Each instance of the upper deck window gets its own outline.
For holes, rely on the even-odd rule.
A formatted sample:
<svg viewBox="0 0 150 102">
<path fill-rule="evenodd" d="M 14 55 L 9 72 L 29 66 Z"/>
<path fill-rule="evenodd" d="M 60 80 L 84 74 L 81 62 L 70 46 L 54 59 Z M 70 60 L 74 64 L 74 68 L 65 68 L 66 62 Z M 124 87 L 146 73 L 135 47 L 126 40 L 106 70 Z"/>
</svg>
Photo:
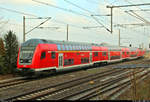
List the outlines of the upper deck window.
<svg viewBox="0 0 150 102">
<path fill-rule="evenodd" d="M 69 45 L 64 46 L 66 47 L 66 50 L 70 50 L 70 49 Z"/>
<path fill-rule="evenodd" d="M 72 45 L 69 45 L 70 49 L 71 51 L 72 49 Z"/>
<path fill-rule="evenodd" d="M 59 51 L 60 49 L 61 51 L 61 46 L 59 45 L 57 45 Z"/>
<path fill-rule="evenodd" d="M 61 45 L 62 50 L 64 51 L 65 50 L 65 46 L 63 45 Z"/>
</svg>

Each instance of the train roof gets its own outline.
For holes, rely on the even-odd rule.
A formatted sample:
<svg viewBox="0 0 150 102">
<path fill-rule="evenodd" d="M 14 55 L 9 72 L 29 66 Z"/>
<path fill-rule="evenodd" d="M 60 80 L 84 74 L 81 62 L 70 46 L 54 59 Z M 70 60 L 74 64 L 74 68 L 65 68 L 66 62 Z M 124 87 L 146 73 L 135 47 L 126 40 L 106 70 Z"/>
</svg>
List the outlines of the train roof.
<svg viewBox="0 0 150 102">
<path fill-rule="evenodd" d="M 98 44 L 89 43 L 79 42 L 65 41 L 52 40 L 38 39 L 31 39 L 29 40 L 25 41 L 27 42 L 22 43 L 22 46 L 37 46 L 38 44 L 42 44 L 46 43 L 49 44 L 53 44 L 66 45 L 81 45 L 85 46 L 83 45 L 87 46 L 98 45 Z"/>
<path fill-rule="evenodd" d="M 23 43 L 22 44 L 21 46 L 37 46 L 39 44 L 45 44 L 43 43 L 47 44 L 45 43 L 50 44 L 65 45 L 75 45 L 86 46 L 90 46 L 94 45 L 95 46 L 99 46 L 108 47 L 109 50 L 122 50 L 120 49 L 125 47 L 123 46 L 119 47 L 119 46 L 110 45 L 105 43 L 99 44 L 89 43 L 79 42 L 65 41 L 52 40 L 40 39 L 30 39 L 25 42 Z M 132 50 L 136 50 L 137 48 L 130 47 L 126 47 L 124 48 L 129 48 L 132 52 Z"/>
</svg>

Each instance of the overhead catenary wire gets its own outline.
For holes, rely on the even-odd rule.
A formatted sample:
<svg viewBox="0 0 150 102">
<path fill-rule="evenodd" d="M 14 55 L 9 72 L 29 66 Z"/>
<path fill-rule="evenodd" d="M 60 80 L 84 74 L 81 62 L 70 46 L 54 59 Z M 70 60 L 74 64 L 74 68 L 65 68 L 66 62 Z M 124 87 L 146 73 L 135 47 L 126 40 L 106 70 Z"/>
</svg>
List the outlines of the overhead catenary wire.
<svg viewBox="0 0 150 102">
<path fill-rule="evenodd" d="M 131 11 L 132 13 L 136 15 L 136 16 L 140 18 L 146 23 L 150 24 L 150 22 L 139 15 L 133 11 Z"/>
<path fill-rule="evenodd" d="M 0 7 L 0 9 L 10 12 L 19 14 L 24 15 L 35 17 L 39 17 L 38 16 L 33 14 L 27 13 L 21 12 L 23 11 L 14 10 L 2 7 Z M 58 23 L 57 20 L 56 21 L 55 19 L 56 23 Z M 48 27 L 46 28 L 50 28 L 52 27 Z M 13 25 L 15 25 L 14 23 Z M 20 26 L 19 24 L 18 26 Z M 31 27 L 30 25 L 29 27 Z M 80 28 L 82 28 L 81 26 Z M 1 23 L 2 23 L 2 22 L 1 21 Z M 59 21 L 59 23 L 60 23 L 60 22 Z M 65 22 L 65 24 L 66 24 L 66 23 Z M 73 26 L 73 25 L 72 24 L 72 26 Z M 75 27 L 75 26 L 74 25 L 74 27 Z M 77 27 L 77 26 L 76 25 L 76 27 Z M 79 27 L 78 26 L 78 28 L 79 28 Z"/>
<path fill-rule="evenodd" d="M 22 12 L 20 11 L 15 10 L 2 7 L 0 7 L 0 9 L 1 9 L 11 12 L 20 14 L 30 16 L 36 17 L 36 15 L 31 14 Z"/>
<path fill-rule="evenodd" d="M 136 15 L 132 14 L 127 11 L 124 12 L 138 19 L 143 22 L 145 22 L 142 18 Z"/>
<path fill-rule="evenodd" d="M 79 15 L 80 15 L 87 17 L 91 17 L 86 15 L 85 15 L 78 12 L 74 11 L 70 9 L 60 7 L 53 5 L 49 3 L 44 2 L 36 0 L 31 0 L 34 2 L 42 4 L 53 7 L 54 8 L 55 8 L 68 12 L 73 13 Z"/>
<path fill-rule="evenodd" d="M 42 4 L 56 8 L 61 10 L 73 13 L 78 15 L 83 16 L 90 18 L 92 17 L 87 15 L 86 15 L 79 13 L 78 13 L 75 11 L 68 9 L 56 6 L 45 2 L 43 2 L 36 0 L 32 0 L 32 1 Z M 80 27 L 72 24 L 68 24 L 71 25 L 73 27 L 79 28 L 83 28 L 84 27 Z M 54 20 L 58 23 L 62 23 L 63 25 L 63 22 L 62 21 Z M 102 26 L 104 26 L 103 23 Z M 99 23 L 100 23 L 100 22 L 99 21 Z M 66 24 L 66 23 L 65 22 L 65 24 Z"/>
<path fill-rule="evenodd" d="M 131 29 L 129 29 L 135 32 L 138 32 L 139 34 L 139 31 Z M 118 10 L 119 9 L 123 11 L 123 9 L 118 6 Z M 111 5 L 112 7 L 113 4 L 111 2 L 111 4 L 105 0 L 105 1 Z M 120 26 L 121 27 L 125 29 L 128 29 L 126 27 Z M 124 12 L 126 13 L 130 15 L 132 15 L 128 13 L 128 12 Z M 148 4 L 150 3 L 146 4 L 146 5 L 150 5 Z M 139 19 L 141 18 L 135 17 Z M 125 5 L 128 6 L 130 5 Z M 134 5 L 137 6 L 139 5 Z M 134 14 L 133 16 L 135 16 Z M 141 31 L 141 33 L 142 33 L 142 32 Z"/>
<path fill-rule="evenodd" d="M 75 4 L 72 3 L 70 2 L 73 5 L 85 11 L 87 11 L 88 13 L 90 12 L 90 16 L 88 16 L 78 13 L 75 11 L 64 8 L 62 8 L 51 4 L 53 4 L 45 3 L 45 2 L 42 2 L 37 0 L 31 0 L 35 2 L 40 3 L 40 4 L 48 5 L 48 6 L 54 7 L 54 8 L 60 9 L 64 11 L 71 12 L 71 13 L 74 13 L 80 15 L 88 17 L 93 18 L 98 24 L 102 25 L 108 31 L 110 32 L 110 30 L 106 27 L 98 20 L 94 16 L 91 16 L 92 14 L 91 14 L 92 12 L 89 11 L 83 8 L 80 7 Z M 91 17 L 90 16 L 91 16 Z"/>
<path fill-rule="evenodd" d="M 85 11 L 89 13 L 92 18 L 99 24 L 103 26 L 107 31 L 111 32 L 105 25 L 101 23 L 98 19 L 91 15 L 93 15 L 93 12 L 90 11 L 79 6 L 67 0 L 63 0 L 66 2 L 78 8 L 80 8 L 80 9 Z"/>
<path fill-rule="evenodd" d="M 8 8 L 0 7 L 0 9 L 11 12 L 23 15 L 31 16 L 34 17 L 39 17 L 33 14 L 27 13 L 21 11 L 9 9 Z M 80 15 L 90 18 L 91 18 L 91 17 L 77 12 L 72 10 L 68 9 L 61 8 L 53 5 L 50 5 L 56 8 L 62 9 L 67 11 L 70 12 Z M 84 27 L 75 26 L 77 25 L 70 24 L 70 26 L 78 28 L 82 28 Z M 58 20 L 55 20 L 56 23 L 60 23 Z M 48 26 L 47 28 L 49 28 Z M 62 24 L 63 23 L 61 23 L 61 24 Z M 66 24 L 66 23 L 65 22 L 65 24 Z"/>
<path fill-rule="evenodd" d="M 42 25 L 50 19 L 52 18 L 50 17 L 38 25 L 27 32 L 24 34 L 27 34 L 32 31 L 36 28 L 37 28 L 41 25 Z"/>
<path fill-rule="evenodd" d="M 130 2 L 131 1 L 126 0 L 124 0 L 130 4 L 134 4 Z M 141 10 L 142 10 L 139 6 L 134 6 L 137 8 Z M 143 10 L 145 14 L 146 14 L 148 13 Z"/>
</svg>

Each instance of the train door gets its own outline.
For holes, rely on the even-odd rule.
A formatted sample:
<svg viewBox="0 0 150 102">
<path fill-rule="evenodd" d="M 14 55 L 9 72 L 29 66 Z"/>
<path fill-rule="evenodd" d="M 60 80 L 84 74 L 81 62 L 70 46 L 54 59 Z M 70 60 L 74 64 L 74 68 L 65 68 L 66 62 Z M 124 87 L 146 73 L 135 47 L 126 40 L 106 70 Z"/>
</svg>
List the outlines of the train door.
<svg viewBox="0 0 150 102">
<path fill-rule="evenodd" d="M 90 52 L 90 57 L 89 60 L 91 64 L 92 62 L 92 52 Z"/>
<path fill-rule="evenodd" d="M 63 67 L 63 53 L 59 53 L 58 64 L 59 69 L 60 68 Z"/>
</svg>

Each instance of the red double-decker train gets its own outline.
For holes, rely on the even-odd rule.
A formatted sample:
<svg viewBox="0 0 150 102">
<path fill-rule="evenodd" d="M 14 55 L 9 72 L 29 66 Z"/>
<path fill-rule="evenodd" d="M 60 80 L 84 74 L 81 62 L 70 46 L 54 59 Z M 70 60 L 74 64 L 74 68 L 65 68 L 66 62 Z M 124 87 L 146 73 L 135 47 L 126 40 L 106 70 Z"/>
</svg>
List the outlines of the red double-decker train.
<svg viewBox="0 0 150 102">
<path fill-rule="evenodd" d="M 99 44 L 84 43 L 65 41 L 46 40 L 42 39 L 30 39 L 22 44 L 19 50 L 17 62 L 18 71 L 19 69 L 21 72 L 28 73 L 28 75 L 33 75 L 33 73 L 50 72 L 56 72 L 61 70 L 76 69 L 81 68 L 85 66 L 98 65 L 102 63 L 108 63 L 125 60 L 128 59 L 135 59 L 139 57 L 142 57 L 145 52 L 144 50 L 138 48 L 128 47 L 122 47 L 105 45 Z"/>
</svg>

